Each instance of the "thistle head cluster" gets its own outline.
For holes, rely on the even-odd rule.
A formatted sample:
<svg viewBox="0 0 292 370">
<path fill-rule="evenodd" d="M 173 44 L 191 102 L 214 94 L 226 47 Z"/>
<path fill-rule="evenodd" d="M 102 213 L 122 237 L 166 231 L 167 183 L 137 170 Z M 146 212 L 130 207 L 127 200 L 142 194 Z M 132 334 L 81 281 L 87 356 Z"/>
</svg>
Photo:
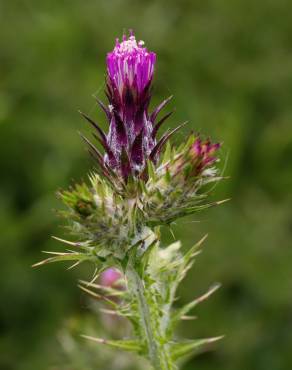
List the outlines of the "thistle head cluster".
<svg viewBox="0 0 292 370">
<path fill-rule="evenodd" d="M 89 116 L 82 114 L 91 124 L 94 129 L 93 135 L 103 147 L 104 153 L 100 152 L 97 146 L 84 137 L 90 153 L 97 163 L 97 172 L 90 175 L 90 184 L 84 183 L 59 193 L 67 208 L 62 214 L 71 221 L 70 228 L 72 233 L 78 239 L 77 243 L 83 247 L 83 257 L 90 260 L 97 258 L 110 264 L 125 261 L 134 247 L 139 256 L 158 239 L 159 233 L 157 227 L 171 223 L 178 218 L 204 209 L 218 203 L 211 203 L 206 200 L 208 196 L 206 185 L 220 179 L 217 167 L 219 143 L 213 144 L 209 139 L 203 140 L 197 135 L 191 134 L 186 142 L 177 147 L 170 145 L 169 139 L 181 126 L 165 133 L 158 139 L 157 135 L 160 127 L 170 115 L 169 113 L 156 122 L 159 113 L 169 100 L 165 100 L 149 114 L 150 92 L 156 58 L 155 53 L 147 50 L 142 41 L 137 42 L 132 32 L 129 37 L 124 36 L 120 43 L 118 39 L 114 48 L 107 56 L 107 77 L 106 92 L 108 104 L 98 101 L 109 122 L 109 130 L 106 134 Z"/>
<path fill-rule="evenodd" d="M 67 207 L 61 214 L 71 222 L 69 226 L 72 234 L 78 239 L 78 245 L 83 247 L 83 258 L 90 260 L 98 259 L 105 266 L 104 261 L 108 266 L 123 263 L 134 249 L 137 256 L 141 256 L 150 246 L 155 244 L 159 237 L 159 226 L 168 225 L 179 218 L 206 209 L 220 202 L 207 202 L 208 192 L 206 188 L 207 184 L 221 180 L 216 167 L 217 160 L 216 153 L 220 144 L 211 144 L 209 140 L 202 141 L 196 135 L 190 135 L 189 140 L 177 147 L 173 147 L 168 143 L 165 150 L 155 164 L 150 160 L 146 161 L 147 175 L 147 181 L 143 177 L 134 179 L 125 183 L 117 175 L 102 178 L 100 174 L 91 174 L 89 183 L 78 184 L 69 190 L 61 191 L 59 195 Z"/>
</svg>

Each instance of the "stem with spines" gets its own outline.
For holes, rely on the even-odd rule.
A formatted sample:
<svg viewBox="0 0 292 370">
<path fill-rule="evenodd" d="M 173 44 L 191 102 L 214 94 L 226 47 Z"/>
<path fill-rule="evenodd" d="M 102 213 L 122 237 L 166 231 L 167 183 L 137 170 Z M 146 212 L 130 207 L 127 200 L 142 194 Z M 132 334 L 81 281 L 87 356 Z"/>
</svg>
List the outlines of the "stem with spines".
<svg viewBox="0 0 292 370">
<path fill-rule="evenodd" d="M 156 325 L 151 312 L 151 308 L 148 299 L 147 301 L 146 283 L 144 278 L 143 280 L 143 274 L 139 274 L 137 267 L 130 263 L 128 266 L 126 273 L 128 284 L 128 288 L 136 298 L 140 317 L 140 332 L 144 340 L 146 340 L 147 356 L 154 370 L 175 370 L 176 368 L 171 358 L 167 343 L 166 344 L 159 332 L 159 325 Z M 155 302 L 151 302 L 152 305 Z"/>
</svg>

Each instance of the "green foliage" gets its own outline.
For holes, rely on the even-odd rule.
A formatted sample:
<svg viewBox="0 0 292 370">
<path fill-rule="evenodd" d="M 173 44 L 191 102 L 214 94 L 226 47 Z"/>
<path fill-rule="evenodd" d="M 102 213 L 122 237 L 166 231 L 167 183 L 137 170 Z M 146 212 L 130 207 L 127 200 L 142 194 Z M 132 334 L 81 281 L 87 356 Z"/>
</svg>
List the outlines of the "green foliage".
<svg viewBox="0 0 292 370">
<path fill-rule="evenodd" d="M 181 246 L 180 242 L 176 242 L 163 249 L 159 247 L 158 243 L 154 243 L 142 257 L 133 254 L 126 267 L 125 274 L 124 289 L 113 287 L 109 288 L 90 282 L 81 282 L 81 288 L 93 298 L 102 298 L 111 308 L 111 312 L 130 321 L 133 327 L 134 339 L 125 338 L 117 340 L 103 339 L 85 335 L 83 337 L 108 346 L 136 353 L 147 357 L 156 369 L 176 369 L 175 362 L 182 357 L 201 351 L 208 345 L 222 337 L 193 340 L 181 340 L 175 337 L 174 329 L 183 320 L 189 318 L 185 315 L 198 304 L 210 296 L 218 288 L 217 284 L 204 295 L 182 308 L 174 309 L 177 288 L 194 262 L 195 258 L 199 253 L 199 248 L 205 237 L 184 254 L 180 252 Z"/>
<path fill-rule="evenodd" d="M 112 314 L 109 316 L 109 310 L 105 311 L 99 299 L 93 301 L 91 296 L 90 303 L 90 311 L 81 313 L 82 319 L 78 316 L 67 318 L 63 328 L 59 329 L 58 334 L 58 338 L 59 346 L 58 350 L 59 358 L 56 367 L 61 370 L 81 370 L 94 368 L 98 364 L 99 367 L 104 369 L 131 370 L 143 369 L 148 370 L 149 366 L 136 355 L 125 351 L 125 348 L 119 351 L 119 347 L 109 345 L 107 340 L 100 340 L 89 335 L 84 336 L 79 333 L 98 333 L 103 336 L 108 336 L 110 333 L 115 339 L 129 330 L 128 323 Z M 111 344 L 120 342 L 118 340 L 110 340 Z M 127 345 L 131 347 L 132 343 L 129 340 Z M 99 316 L 102 320 L 97 320 Z M 115 354 L 113 357 L 113 350 Z"/>
</svg>

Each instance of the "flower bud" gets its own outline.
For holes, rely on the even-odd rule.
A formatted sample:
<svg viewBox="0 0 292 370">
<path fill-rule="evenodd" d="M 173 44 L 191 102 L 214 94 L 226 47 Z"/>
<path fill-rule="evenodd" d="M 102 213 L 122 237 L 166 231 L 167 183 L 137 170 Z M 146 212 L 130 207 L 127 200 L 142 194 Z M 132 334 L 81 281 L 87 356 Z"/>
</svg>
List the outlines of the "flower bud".
<svg viewBox="0 0 292 370">
<path fill-rule="evenodd" d="M 213 164 L 218 159 L 215 155 L 216 151 L 221 147 L 219 143 L 212 144 L 209 139 L 204 141 L 202 141 L 198 136 L 195 140 L 190 150 L 191 160 L 192 158 L 193 174 L 196 176 L 202 173 L 205 174 L 204 171 Z"/>
<path fill-rule="evenodd" d="M 103 271 L 100 277 L 100 282 L 102 286 L 107 287 L 111 287 L 121 278 L 121 274 L 117 269 L 113 268 L 108 268 L 104 271 Z"/>
<path fill-rule="evenodd" d="M 105 154 L 105 162 L 113 168 L 117 169 L 122 177 L 126 178 L 131 174 L 139 174 L 144 167 L 146 160 L 155 146 L 156 142 L 153 132 L 153 124 L 150 119 L 148 113 L 148 108 L 150 100 L 150 87 L 153 76 L 156 57 L 155 53 L 149 51 L 143 46 L 145 42 L 141 41 L 137 42 L 134 35 L 132 34 L 128 39 L 124 35 L 122 43 L 117 40 L 114 50 L 107 55 L 107 71 L 108 75 L 107 82 L 107 93 L 110 105 L 109 106 L 111 116 L 109 132 L 107 136 L 107 143 L 113 155 Z"/>
<path fill-rule="evenodd" d="M 132 33 L 129 38 L 124 35 L 121 43 L 117 38 L 115 47 L 112 52 L 108 53 L 106 61 L 107 63 L 108 81 L 109 89 L 113 96 L 113 103 L 120 109 L 125 109 L 128 103 L 129 95 L 130 93 L 136 101 L 143 99 L 149 90 L 153 75 L 156 56 L 154 52 L 150 52 L 143 46 L 145 42 L 141 41 L 137 42 L 134 35 Z"/>
<path fill-rule="evenodd" d="M 169 117 L 172 112 L 168 113 L 157 122 L 156 121 L 158 114 L 168 102 L 170 98 L 163 101 L 149 114 L 148 110 L 151 97 L 150 90 L 153 77 L 156 58 L 156 53 L 147 50 L 143 41 L 137 41 L 132 32 L 128 38 L 124 35 L 122 41 L 117 40 L 114 49 L 106 57 L 107 73 L 106 93 L 108 100 L 108 107 L 98 100 L 98 102 L 104 111 L 109 122 L 109 133 L 104 133 L 99 126 L 83 113 L 83 115 L 93 126 L 98 135 L 94 135 L 102 145 L 105 151 L 103 156 L 94 145 L 84 138 L 90 148 L 90 152 L 97 161 L 102 169 L 102 174 L 107 176 L 113 173 L 127 182 L 129 177 L 135 177 L 146 178 L 145 172 L 147 160 L 157 163 L 162 147 L 176 129 L 167 133 L 157 140 L 158 131 L 165 120 Z"/>
<path fill-rule="evenodd" d="M 213 182 L 220 180 L 217 174 L 218 170 L 214 165 L 217 160 L 216 152 L 219 148 L 220 144 L 213 144 L 208 140 L 203 140 L 198 137 L 191 135 L 189 139 L 177 149 L 169 146 L 156 169 L 154 168 L 150 179 L 146 184 L 146 193 L 143 198 L 144 213 L 148 215 L 149 223 L 152 225 L 167 224 L 180 217 L 196 212 L 212 205 L 204 202 L 208 194 L 204 192 L 204 186 Z"/>
</svg>

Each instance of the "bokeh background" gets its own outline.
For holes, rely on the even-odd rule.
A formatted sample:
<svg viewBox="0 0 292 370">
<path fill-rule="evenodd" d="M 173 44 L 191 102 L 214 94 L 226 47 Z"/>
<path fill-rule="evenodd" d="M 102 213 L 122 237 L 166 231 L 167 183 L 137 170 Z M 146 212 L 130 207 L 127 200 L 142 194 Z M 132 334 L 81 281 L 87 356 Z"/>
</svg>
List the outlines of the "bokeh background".
<svg viewBox="0 0 292 370">
<path fill-rule="evenodd" d="M 190 123 L 188 128 L 176 136 L 175 141 L 182 141 L 190 128 L 224 142 L 222 153 L 223 163 L 228 156 L 225 173 L 231 177 L 216 188 L 216 199 L 233 198 L 230 202 L 194 217 L 180 220 L 174 228 L 174 235 L 188 247 L 208 232 L 209 236 L 202 254 L 180 290 L 180 304 L 202 293 L 215 281 L 221 281 L 223 288 L 195 311 L 199 319 L 181 326 L 180 332 L 189 338 L 226 334 L 225 339 L 214 347 L 213 351 L 201 354 L 184 365 L 184 370 L 289 370 L 292 365 L 292 251 L 291 247 L 292 219 L 291 198 L 292 170 L 292 2 L 281 0 L 159 0 L 155 1 L 113 0 L 0 0 L 0 234 L 1 247 L 0 264 L 0 370 L 118 370 L 122 362 L 120 353 L 109 353 L 79 339 L 79 333 L 93 331 L 98 337 L 104 328 L 77 286 L 77 278 L 93 273 L 91 265 L 67 272 L 62 264 L 49 265 L 36 270 L 29 266 L 42 258 L 41 251 L 62 248 L 49 235 L 65 235 L 53 210 L 60 206 L 55 197 L 55 190 L 85 177 L 92 164 L 76 131 L 89 132 L 77 112 L 80 108 L 103 123 L 103 117 L 96 107 L 92 94 L 103 97 L 106 52 L 113 47 L 114 39 L 130 27 L 158 56 L 153 103 L 174 93 L 171 107 L 177 111 L 169 122 L 172 126 L 187 119 Z M 135 358 L 129 358 L 130 363 L 124 369 L 140 369 Z M 165 243 L 171 241 L 170 231 L 165 230 Z M 118 325 L 111 329 L 117 335 Z"/>
</svg>

